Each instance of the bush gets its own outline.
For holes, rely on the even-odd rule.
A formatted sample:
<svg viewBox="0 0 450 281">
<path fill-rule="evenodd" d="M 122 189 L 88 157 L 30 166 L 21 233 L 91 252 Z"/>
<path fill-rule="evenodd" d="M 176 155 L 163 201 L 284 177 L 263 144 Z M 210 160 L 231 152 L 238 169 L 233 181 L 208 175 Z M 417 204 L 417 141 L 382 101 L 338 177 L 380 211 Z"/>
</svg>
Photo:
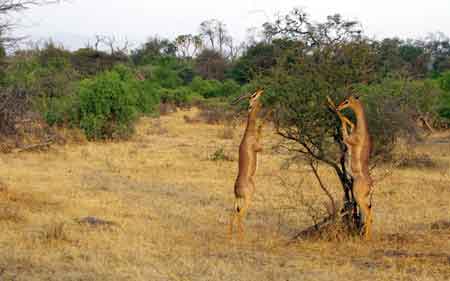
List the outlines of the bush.
<svg viewBox="0 0 450 281">
<path fill-rule="evenodd" d="M 380 154 L 377 152 L 386 152 L 391 150 L 398 136 L 406 137 L 410 140 L 417 140 L 419 131 L 416 121 L 421 120 L 425 120 L 431 124 L 436 124 L 440 122 L 437 109 L 442 92 L 434 81 L 430 80 L 410 81 L 405 81 L 393 79 L 384 79 L 380 83 L 367 86 L 361 86 L 358 90 L 363 95 L 363 99 L 365 103 L 371 134 L 375 136 L 374 141 L 375 154 Z"/>
<path fill-rule="evenodd" d="M 72 121 L 77 119 L 77 113 L 76 109 L 78 108 L 78 100 L 76 95 L 70 95 L 72 96 L 67 96 L 56 98 L 43 99 L 39 100 L 37 106 L 39 111 L 41 112 L 46 123 L 51 126 L 56 125 L 60 126 L 70 124 Z"/>
<path fill-rule="evenodd" d="M 241 91 L 240 85 L 234 81 L 229 79 L 224 81 L 223 83 L 217 80 L 205 80 L 197 76 L 193 80 L 190 86 L 191 89 L 199 94 L 205 98 L 214 98 L 221 97 L 223 98 L 232 96 Z"/>
<path fill-rule="evenodd" d="M 161 87 L 165 88 L 172 89 L 176 88 L 182 85 L 183 81 L 175 70 L 169 67 L 164 65 L 160 65 L 155 67 L 152 73 L 152 77 L 151 77 L 153 81 L 158 83 Z"/>
<path fill-rule="evenodd" d="M 83 129 L 88 139 L 119 138 L 126 138 L 132 133 L 134 128 L 133 124 L 137 117 L 139 112 L 152 112 L 159 101 L 156 92 L 149 92 L 144 89 L 152 89 L 152 86 L 145 86 L 135 79 L 131 70 L 124 66 L 120 65 L 115 67 L 112 71 L 103 73 L 94 79 L 87 79 L 82 81 L 79 86 L 78 93 L 78 111 L 76 115 L 76 125 Z"/>
<path fill-rule="evenodd" d="M 85 132 L 89 139 L 97 139 L 116 136 L 124 137 L 132 131 L 132 124 L 137 116 L 137 94 L 135 90 L 122 80 L 117 72 L 107 72 L 92 80 L 85 80 L 80 83 L 80 87 L 78 92 L 80 101 L 79 116 L 79 125 Z"/>
<path fill-rule="evenodd" d="M 161 98 L 161 103 L 166 103 L 173 104 L 179 107 L 185 107 L 191 105 L 194 100 L 194 99 L 198 99 L 198 94 L 194 92 L 188 87 L 179 87 L 175 89 L 160 88 L 159 90 L 159 94 Z"/>
<path fill-rule="evenodd" d="M 191 89 L 195 92 L 196 92 L 205 98 L 217 97 L 222 96 L 222 83 L 216 80 L 205 80 L 198 76 L 193 79 L 193 80 L 190 86 Z"/>
<path fill-rule="evenodd" d="M 35 50 L 19 54 L 9 61 L 7 70 L 7 74 L 4 78 L 4 82 L 6 86 L 12 86 L 24 89 L 31 95 L 43 97 L 44 96 L 53 97 L 66 95 L 72 93 L 73 87 L 73 81 L 78 79 L 78 75 L 68 62 L 68 58 L 64 55 L 66 51 L 56 49 Z"/>
<path fill-rule="evenodd" d="M 447 71 L 442 74 L 441 78 L 439 78 L 439 85 L 441 89 L 447 92 L 450 92 L 450 71 Z"/>
<path fill-rule="evenodd" d="M 233 80 L 229 79 L 228 79 L 224 81 L 222 87 L 222 96 L 225 97 L 229 97 L 236 94 L 237 93 L 239 93 L 241 88 L 240 87 L 238 83 Z"/>
<path fill-rule="evenodd" d="M 116 65 L 112 70 L 99 75 L 91 79 L 87 79 L 80 81 L 74 94 L 54 97 L 41 97 L 35 101 L 35 105 L 43 115 L 46 122 L 50 125 L 68 125 L 82 129 L 86 135 L 88 139 L 121 138 L 127 138 L 133 131 L 133 124 L 139 113 L 148 114 L 153 114 L 158 112 L 159 98 L 159 86 L 149 81 L 138 81 L 131 69 L 123 65 Z"/>
<path fill-rule="evenodd" d="M 439 80 L 439 85 L 443 92 L 440 97 L 439 102 L 439 107 L 438 111 L 440 116 L 448 121 L 450 121 L 450 71 L 446 71 L 448 72 L 443 73 L 441 78 Z"/>
<path fill-rule="evenodd" d="M 137 105 L 139 112 L 146 114 L 157 114 L 158 112 L 160 100 L 159 90 L 160 90 L 159 86 L 155 84 L 150 81 L 144 81 L 142 82 L 138 82 L 139 89 L 137 99 Z"/>
</svg>

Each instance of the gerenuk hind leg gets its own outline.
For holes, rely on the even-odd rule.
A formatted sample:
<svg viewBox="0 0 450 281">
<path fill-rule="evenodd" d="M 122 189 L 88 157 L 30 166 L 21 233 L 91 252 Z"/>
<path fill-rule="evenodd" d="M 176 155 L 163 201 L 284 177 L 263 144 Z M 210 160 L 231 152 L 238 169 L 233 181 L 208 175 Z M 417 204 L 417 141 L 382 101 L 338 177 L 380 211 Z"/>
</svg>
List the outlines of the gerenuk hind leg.
<svg viewBox="0 0 450 281">
<path fill-rule="evenodd" d="M 370 198 L 370 188 L 369 181 L 363 178 L 355 177 L 353 188 L 353 192 L 357 203 L 360 209 L 360 211 L 363 217 L 364 227 L 364 236 L 365 240 L 370 240 L 371 238 L 372 214 Z"/>
</svg>

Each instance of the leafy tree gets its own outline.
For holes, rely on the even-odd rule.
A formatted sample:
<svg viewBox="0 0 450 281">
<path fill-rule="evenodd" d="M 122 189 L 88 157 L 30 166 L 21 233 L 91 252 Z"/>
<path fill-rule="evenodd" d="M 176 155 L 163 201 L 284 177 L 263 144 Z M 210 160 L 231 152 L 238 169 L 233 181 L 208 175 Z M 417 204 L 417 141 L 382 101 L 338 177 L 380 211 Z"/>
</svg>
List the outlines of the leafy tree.
<svg viewBox="0 0 450 281">
<path fill-rule="evenodd" d="M 296 8 L 290 13 L 272 23 L 265 24 L 266 30 L 271 30 L 274 40 L 279 38 L 286 42 L 276 49 L 277 57 L 277 63 L 268 76 L 258 79 L 259 85 L 264 87 L 268 94 L 265 98 L 265 104 L 271 104 L 275 111 L 275 121 L 278 133 L 288 141 L 290 149 L 305 156 L 310 162 L 312 168 L 316 167 L 317 161 L 326 164 L 333 168 L 341 182 L 344 193 L 346 210 L 351 210 L 355 213 L 356 205 L 351 196 L 352 184 L 352 179 L 347 172 L 343 161 L 346 149 L 341 138 L 339 123 L 335 115 L 326 108 L 326 96 L 331 96 L 335 101 L 339 101 L 360 83 L 370 83 L 376 78 L 372 71 L 375 60 L 375 55 L 369 41 L 363 38 L 357 22 L 343 20 L 339 15 L 328 16 L 325 22 L 316 24 L 311 22 L 307 14 Z M 348 225 L 352 228 L 359 228 L 357 216 L 354 220 L 348 214 L 347 219 Z"/>
<path fill-rule="evenodd" d="M 141 47 L 131 52 L 131 58 L 133 62 L 137 65 L 141 65 L 157 63 L 161 59 L 169 57 L 176 57 L 177 48 L 176 44 L 167 39 L 163 39 L 156 37 L 150 37 Z"/>
<path fill-rule="evenodd" d="M 111 69 L 117 64 L 122 64 L 128 62 L 128 58 L 121 53 L 109 54 L 103 51 L 98 50 L 91 48 L 81 48 L 71 54 L 70 59 L 71 63 L 76 70 L 84 77 L 92 76 Z"/>
<path fill-rule="evenodd" d="M 437 33 L 435 34 L 430 34 L 424 44 L 427 51 L 430 55 L 430 67 L 432 72 L 436 75 L 450 69 L 450 39 L 442 33 Z"/>
<path fill-rule="evenodd" d="M 186 35 L 180 35 L 175 39 L 175 43 L 178 53 L 180 57 L 185 59 L 187 58 L 189 59 L 195 57 L 201 48 L 202 48 L 203 44 L 201 37 L 198 35 L 184 34 Z"/>
<path fill-rule="evenodd" d="M 195 69 L 197 73 L 205 79 L 209 79 L 222 80 L 225 78 L 225 74 L 228 68 L 228 64 L 225 58 L 218 52 L 211 49 L 204 49 L 197 57 L 195 60 Z"/>
<path fill-rule="evenodd" d="M 276 46 L 273 44 L 269 44 L 262 42 L 249 47 L 239 59 L 235 63 L 231 68 L 229 76 L 238 82 L 242 84 L 248 83 L 250 81 L 258 75 L 264 74 L 273 67 L 276 63 L 276 57 L 275 50 Z"/>
</svg>

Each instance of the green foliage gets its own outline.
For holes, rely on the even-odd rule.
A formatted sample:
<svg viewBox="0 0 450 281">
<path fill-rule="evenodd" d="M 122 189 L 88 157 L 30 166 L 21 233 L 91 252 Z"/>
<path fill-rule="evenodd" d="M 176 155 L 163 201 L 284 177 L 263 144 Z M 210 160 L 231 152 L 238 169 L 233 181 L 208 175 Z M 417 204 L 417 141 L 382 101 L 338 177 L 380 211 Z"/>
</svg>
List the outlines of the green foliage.
<svg viewBox="0 0 450 281">
<path fill-rule="evenodd" d="M 441 77 L 439 79 L 439 85 L 441 89 L 447 92 L 450 92 L 450 71 L 445 71 L 447 72 L 442 73 Z"/>
<path fill-rule="evenodd" d="M 65 125 L 70 125 L 73 120 L 77 120 L 77 108 L 79 107 L 78 100 L 76 95 L 71 95 L 69 96 L 64 96 L 56 98 L 46 98 L 38 99 L 35 103 L 35 107 L 42 113 L 43 117 L 47 124 L 51 126 L 56 125 L 60 126 Z"/>
<path fill-rule="evenodd" d="M 132 51 L 131 58 L 135 65 L 139 65 L 156 64 L 160 64 L 160 61 L 166 58 L 174 57 L 177 50 L 176 44 L 172 42 L 167 39 L 161 39 L 157 37 L 153 37 L 148 39 L 146 43 L 144 43 L 141 47 L 137 49 Z"/>
<path fill-rule="evenodd" d="M 91 79 L 82 80 L 79 84 L 75 95 L 50 99 L 43 102 L 44 106 L 41 107 L 46 120 L 50 125 L 57 124 L 59 125 L 69 123 L 74 126 L 83 129 L 86 135 L 90 139 L 121 138 L 126 138 L 133 132 L 134 126 L 134 122 L 140 113 L 151 113 L 155 111 L 156 107 L 159 103 L 159 97 L 157 93 L 157 89 L 151 84 L 136 80 L 132 70 L 122 65 L 117 65 L 113 70 L 101 74 Z"/>
<path fill-rule="evenodd" d="M 170 89 L 174 89 L 182 85 L 182 79 L 178 76 L 178 72 L 175 70 L 167 66 L 162 65 L 154 67 L 153 73 L 152 80 L 158 83 L 161 87 Z"/>
<path fill-rule="evenodd" d="M 173 104 L 180 107 L 183 107 L 191 105 L 195 98 L 199 99 L 198 98 L 198 94 L 193 91 L 188 87 L 186 87 L 182 86 L 184 87 L 179 87 L 175 89 L 160 88 L 159 90 L 159 94 L 161 98 L 161 102 L 164 103 L 168 103 Z"/>
<path fill-rule="evenodd" d="M 6 56 L 6 51 L 3 45 L 3 44 L 0 43 L 0 60 L 4 59 Z"/>
<path fill-rule="evenodd" d="M 124 63 L 128 62 L 128 58 L 120 54 L 116 54 L 112 55 L 107 53 L 103 51 L 96 50 L 91 48 L 82 48 L 74 52 L 73 52 L 70 58 L 71 63 L 76 71 L 83 77 L 89 77 L 111 69 L 117 64 Z"/>
<path fill-rule="evenodd" d="M 388 157 L 398 136 L 410 138 L 418 138 L 417 127 L 414 120 L 420 117 L 430 117 L 431 121 L 437 120 L 436 111 L 441 93 L 440 89 L 435 82 L 430 80 L 420 81 L 414 81 L 393 79 L 387 78 L 378 83 L 369 86 L 365 85 L 358 86 L 358 93 L 362 95 L 362 99 L 366 109 L 366 113 L 373 142 L 374 154 L 379 156 Z"/>
<path fill-rule="evenodd" d="M 190 85 L 190 88 L 202 96 L 206 98 L 214 96 L 216 96 L 220 90 L 220 82 L 216 80 L 205 80 L 198 76 L 196 77 L 195 77 Z"/>
<path fill-rule="evenodd" d="M 155 84 L 150 81 L 142 81 L 136 83 L 138 88 L 137 105 L 138 111 L 145 114 L 149 115 L 153 115 L 157 114 L 158 109 L 160 101 L 159 86 Z"/>
<path fill-rule="evenodd" d="M 48 97 L 55 97 L 69 95 L 73 92 L 73 81 L 78 79 L 78 75 L 71 65 L 69 59 L 70 52 L 56 47 L 50 43 L 43 49 L 24 52 L 18 54 L 9 62 L 7 74 L 4 81 L 6 85 L 22 88 L 31 96 Z"/>
<path fill-rule="evenodd" d="M 275 56 L 275 48 L 274 44 L 270 44 L 262 42 L 249 47 L 242 57 L 240 57 L 231 69 L 228 76 L 241 84 L 249 83 L 256 75 L 265 73 L 271 69 L 276 63 Z"/>
<path fill-rule="evenodd" d="M 102 74 L 91 80 L 83 80 L 80 84 L 78 91 L 79 99 L 79 125 L 85 132 L 89 139 L 98 139 L 116 136 L 125 137 L 132 131 L 132 125 L 137 116 L 137 108 L 136 110 L 137 96 L 136 89 L 124 81 L 121 77 L 119 73 L 113 71 Z"/>
<path fill-rule="evenodd" d="M 238 83 L 233 80 L 229 79 L 226 80 L 222 82 L 222 95 L 220 96 L 227 97 L 231 96 L 240 91 L 240 87 Z"/>
<path fill-rule="evenodd" d="M 229 79 L 225 80 L 223 83 L 219 81 L 215 80 L 205 80 L 198 76 L 194 78 L 194 79 L 190 85 L 191 89 L 205 98 L 228 97 L 234 94 L 240 90 L 240 86 L 234 81 Z"/>
<path fill-rule="evenodd" d="M 439 84 L 440 88 L 444 91 L 441 95 L 440 98 L 439 115 L 449 121 L 450 121 L 450 71 L 445 71 L 439 79 Z"/>
</svg>

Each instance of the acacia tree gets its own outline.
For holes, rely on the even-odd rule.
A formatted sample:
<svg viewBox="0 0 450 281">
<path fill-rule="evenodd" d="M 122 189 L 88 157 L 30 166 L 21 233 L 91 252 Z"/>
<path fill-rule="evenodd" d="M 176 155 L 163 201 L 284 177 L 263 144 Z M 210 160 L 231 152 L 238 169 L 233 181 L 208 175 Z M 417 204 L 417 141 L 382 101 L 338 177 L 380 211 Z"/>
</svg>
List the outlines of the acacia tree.
<svg viewBox="0 0 450 281">
<path fill-rule="evenodd" d="M 154 62 L 160 59 L 168 57 L 175 57 L 177 50 L 177 45 L 169 39 L 162 38 L 156 37 L 149 37 L 146 42 L 136 49 L 131 52 L 131 57 L 134 63 L 138 65 L 142 65 Z"/>
<path fill-rule="evenodd" d="M 197 55 L 197 54 L 202 47 L 203 43 L 200 36 L 199 35 L 185 34 L 183 35 L 179 35 L 175 40 L 175 44 L 177 48 L 178 54 L 181 57 L 186 59 L 187 58 L 192 58 Z"/>
<path fill-rule="evenodd" d="M 323 163 L 332 167 L 336 173 L 342 185 L 344 196 L 344 208 L 347 225 L 352 229 L 360 229 L 359 219 L 355 201 L 352 197 L 352 179 L 347 170 L 345 164 L 346 147 L 343 142 L 340 132 L 340 124 L 335 114 L 327 110 L 326 97 L 330 96 L 337 102 L 347 95 L 361 83 L 369 83 L 375 78 L 374 69 L 374 63 L 376 56 L 369 41 L 362 36 L 362 32 L 357 22 L 343 20 L 340 15 L 329 16 L 325 22 L 316 24 L 311 22 L 307 14 L 298 9 L 294 9 L 291 13 L 275 21 L 264 25 L 265 33 L 270 34 L 274 43 L 277 62 L 270 74 L 257 81 L 267 89 L 266 103 L 271 104 L 275 112 L 275 121 L 278 132 L 285 139 L 289 141 L 288 148 L 306 157 L 321 187 L 326 191 L 324 183 L 319 176 L 317 163 Z M 334 199 L 327 193 L 334 207 Z M 336 217 L 336 210 L 332 210 L 332 217 Z"/>
</svg>

